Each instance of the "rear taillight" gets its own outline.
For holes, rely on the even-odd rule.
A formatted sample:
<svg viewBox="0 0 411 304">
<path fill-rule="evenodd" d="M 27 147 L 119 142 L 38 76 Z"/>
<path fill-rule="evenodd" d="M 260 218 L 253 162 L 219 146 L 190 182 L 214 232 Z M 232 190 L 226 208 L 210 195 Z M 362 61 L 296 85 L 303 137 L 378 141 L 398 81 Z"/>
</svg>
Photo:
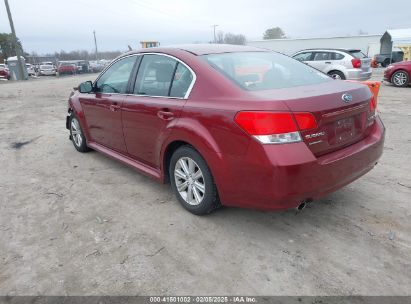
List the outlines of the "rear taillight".
<svg viewBox="0 0 411 304">
<path fill-rule="evenodd" d="M 314 116 L 310 113 L 271 112 L 255 111 L 241 111 L 235 117 L 235 121 L 243 130 L 257 139 L 262 143 L 267 144 L 276 144 L 298 142 L 302 141 L 300 131 L 316 128 L 317 124 Z"/>
<path fill-rule="evenodd" d="M 353 68 L 361 68 L 361 60 L 357 58 L 354 58 L 351 60 Z"/>
<path fill-rule="evenodd" d="M 294 113 L 294 116 L 297 122 L 298 126 L 300 130 L 306 130 L 313 129 L 317 128 L 317 123 L 314 116 L 310 113 L 298 112 L 300 113 Z"/>
</svg>

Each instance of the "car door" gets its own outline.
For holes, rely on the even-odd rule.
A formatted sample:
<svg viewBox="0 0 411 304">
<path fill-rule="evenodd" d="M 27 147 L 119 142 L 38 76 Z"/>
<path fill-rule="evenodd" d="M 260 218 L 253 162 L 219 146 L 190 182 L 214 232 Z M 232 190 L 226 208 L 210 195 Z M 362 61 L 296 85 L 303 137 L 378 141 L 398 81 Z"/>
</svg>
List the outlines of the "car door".
<svg viewBox="0 0 411 304">
<path fill-rule="evenodd" d="M 112 64 L 96 81 L 93 86 L 93 91 L 88 94 L 81 94 L 79 99 L 83 109 L 91 138 L 92 141 L 114 150 L 124 153 L 127 152 L 122 130 L 121 111 L 121 106 L 125 98 L 129 83 L 130 76 L 138 56 L 130 56 L 121 59 Z"/>
<path fill-rule="evenodd" d="M 309 65 L 319 70 L 324 72 L 327 71 L 329 65 L 331 65 L 331 54 L 330 52 L 318 51 L 313 53 L 312 61 L 309 62 Z"/>
<path fill-rule="evenodd" d="M 183 63 L 171 57 L 159 54 L 145 54 L 141 60 L 132 94 L 126 97 L 122 106 L 123 131 L 126 144 L 129 155 L 137 160 L 146 164 L 152 167 L 159 168 L 159 156 L 162 144 L 165 138 L 169 135 L 171 128 L 176 122 L 179 116 L 195 80 L 195 75 L 189 67 Z"/>
</svg>

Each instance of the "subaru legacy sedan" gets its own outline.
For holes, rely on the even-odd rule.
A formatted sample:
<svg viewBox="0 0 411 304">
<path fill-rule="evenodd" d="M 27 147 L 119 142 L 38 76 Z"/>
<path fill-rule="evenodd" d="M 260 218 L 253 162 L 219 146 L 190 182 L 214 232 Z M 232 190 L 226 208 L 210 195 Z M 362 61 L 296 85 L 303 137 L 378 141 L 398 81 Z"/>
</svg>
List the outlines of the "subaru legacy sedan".
<svg viewBox="0 0 411 304">
<path fill-rule="evenodd" d="M 145 49 L 126 53 L 117 58 L 93 81 L 84 82 L 74 91 L 69 99 L 66 125 L 75 148 L 81 153 L 92 149 L 118 160 L 163 183 L 169 182 L 179 202 L 189 211 L 195 214 L 207 214 L 222 205 L 273 210 L 304 207 L 307 202 L 317 199 L 354 181 L 374 167 L 383 151 L 384 127 L 376 109 L 376 102 L 368 87 L 363 84 L 336 80 L 294 59 L 274 52 L 246 46 L 213 45 L 209 44 Z"/>
</svg>

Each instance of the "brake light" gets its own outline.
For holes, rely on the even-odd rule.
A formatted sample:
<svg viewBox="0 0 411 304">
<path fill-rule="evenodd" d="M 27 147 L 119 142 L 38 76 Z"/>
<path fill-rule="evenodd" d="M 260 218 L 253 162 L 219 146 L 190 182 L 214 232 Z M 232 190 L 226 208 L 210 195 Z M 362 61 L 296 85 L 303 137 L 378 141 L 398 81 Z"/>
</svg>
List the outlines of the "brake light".
<svg viewBox="0 0 411 304">
<path fill-rule="evenodd" d="M 243 130 L 257 139 L 262 143 L 267 144 L 276 144 L 298 142 L 302 141 L 302 139 L 299 131 L 311 129 L 318 127 L 314 116 L 310 113 L 300 113 L 278 112 L 248 111 L 241 111 L 235 117 L 235 121 Z"/>
<path fill-rule="evenodd" d="M 294 113 L 294 116 L 297 122 L 298 126 L 301 131 L 306 130 L 313 129 L 317 128 L 317 123 L 314 116 L 310 113 L 306 113 L 300 112 L 302 113 Z"/>
<path fill-rule="evenodd" d="M 357 58 L 354 58 L 351 60 L 353 68 L 361 68 L 361 60 Z"/>
</svg>

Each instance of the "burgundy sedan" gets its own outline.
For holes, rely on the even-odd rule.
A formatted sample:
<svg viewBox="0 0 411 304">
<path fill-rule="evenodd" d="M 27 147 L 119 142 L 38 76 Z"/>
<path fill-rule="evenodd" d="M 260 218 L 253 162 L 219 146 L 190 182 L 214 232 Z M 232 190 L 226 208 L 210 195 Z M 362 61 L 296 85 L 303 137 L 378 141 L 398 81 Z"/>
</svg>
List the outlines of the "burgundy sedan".
<svg viewBox="0 0 411 304">
<path fill-rule="evenodd" d="M 303 208 L 306 202 L 319 198 L 352 182 L 372 169 L 383 152 L 384 127 L 376 111 L 376 103 L 368 87 L 362 84 L 336 80 L 296 60 L 274 52 L 251 47 L 250 46 L 206 45 L 191 45 L 169 48 L 154 48 L 129 52 L 115 59 L 95 80 L 82 83 L 69 99 L 66 127 L 70 130 L 70 138 L 78 151 L 83 152 L 93 149 L 120 161 L 163 183 L 169 182 L 182 206 L 194 214 L 207 214 L 222 205 L 267 209 Z"/>
<path fill-rule="evenodd" d="M 401 61 L 403 62 L 399 62 L 391 64 L 385 69 L 384 74 L 384 81 L 390 82 L 391 83 L 395 86 L 399 87 L 403 87 L 408 86 L 411 82 L 411 61 Z"/>
</svg>

